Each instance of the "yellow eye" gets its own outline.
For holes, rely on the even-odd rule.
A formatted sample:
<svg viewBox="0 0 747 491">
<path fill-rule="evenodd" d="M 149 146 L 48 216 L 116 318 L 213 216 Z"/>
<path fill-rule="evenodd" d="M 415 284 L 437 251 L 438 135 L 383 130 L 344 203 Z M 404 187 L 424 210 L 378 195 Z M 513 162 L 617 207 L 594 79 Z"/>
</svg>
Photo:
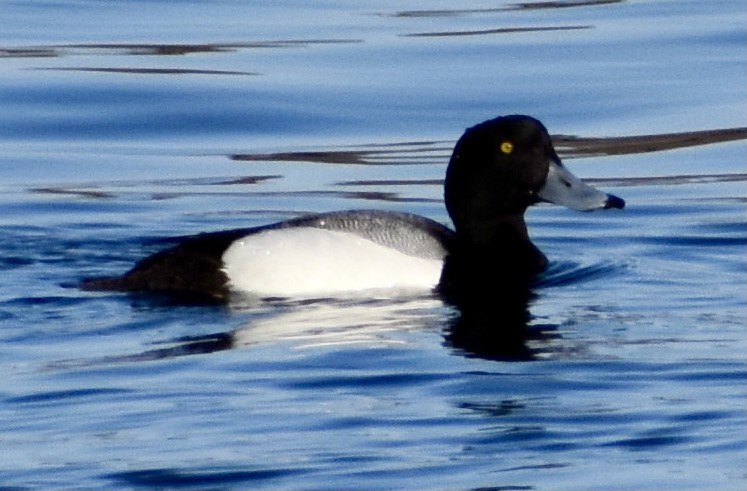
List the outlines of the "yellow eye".
<svg viewBox="0 0 747 491">
<path fill-rule="evenodd" d="M 514 144 L 509 141 L 505 141 L 501 143 L 500 148 L 501 152 L 506 155 L 511 154 L 514 148 Z"/>
</svg>

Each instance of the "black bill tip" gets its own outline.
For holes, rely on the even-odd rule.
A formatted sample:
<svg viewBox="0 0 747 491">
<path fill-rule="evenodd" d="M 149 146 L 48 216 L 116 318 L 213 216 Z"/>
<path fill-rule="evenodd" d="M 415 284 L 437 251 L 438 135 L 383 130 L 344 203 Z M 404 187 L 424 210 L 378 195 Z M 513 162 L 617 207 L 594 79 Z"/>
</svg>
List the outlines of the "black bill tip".
<svg viewBox="0 0 747 491">
<path fill-rule="evenodd" d="M 625 206 L 625 202 L 623 199 L 613 195 L 608 195 L 604 208 L 605 209 L 623 209 Z"/>
</svg>

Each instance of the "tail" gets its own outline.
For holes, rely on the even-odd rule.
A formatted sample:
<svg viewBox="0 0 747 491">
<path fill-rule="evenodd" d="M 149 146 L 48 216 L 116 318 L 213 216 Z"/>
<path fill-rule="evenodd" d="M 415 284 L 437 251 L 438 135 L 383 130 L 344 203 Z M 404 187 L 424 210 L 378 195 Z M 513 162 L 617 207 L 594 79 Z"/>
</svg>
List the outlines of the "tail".
<svg viewBox="0 0 747 491">
<path fill-rule="evenodd" d="M 105 291 L 157 293 L 182 297 L 202 297 L 216 301 L 226 301 L 229 296 L 228 278 L 223 271 L 222 254 L 231 242 L 237 238 L 246 235 L 246 231 L 238 230 L 196 236 L 168 249 L 163 250 L 138 262 L 131 270 L 120 276 L 84 279 L 78 285 L 80 289 L 88 291 Z"/>
</svg>

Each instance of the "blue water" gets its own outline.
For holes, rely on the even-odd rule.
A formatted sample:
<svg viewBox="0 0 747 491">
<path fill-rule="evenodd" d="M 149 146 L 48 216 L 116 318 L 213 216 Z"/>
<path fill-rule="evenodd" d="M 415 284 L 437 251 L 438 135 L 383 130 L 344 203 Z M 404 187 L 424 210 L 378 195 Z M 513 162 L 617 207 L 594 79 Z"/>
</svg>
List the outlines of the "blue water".
<svg viewBox="0 0 747 491">
<path fill-rule="evenodd" d="M 744 489 L 747 478 L 745 401 L 747 228 L 745 5 L 737 1 L 492 2 L 388 2 L 88 1 L 4 1 L 0 10 L 0 416 L 0 488 L 241 489 Z M 451 147 L 465 127 L 495 116 L 515 112 L 531 114 L 546 123 L 570 169 L 628 202 L 626 210 L 583 214 L 543 204 L 527 214 L 533 240 L 553 261 L 529 306 L 532 317 L 524 361 L 453 341 L 461 313 L 431 297 L 237 303 L 227 307 L 176 306 L 150 299 L 81 291 L 73 286 L 82 277 L 119 274 L 159 246 L 154 239 L 266 223 L 308 212 L 352 208 L 374 208 L 416 212 L 447 223 L 440 184 Z M 621 149 L 605 139 L 601 151 L 584 154 L 577 140 L 675 134 L 696 132 L 689 143 Z M 733 130 L 731 138 L 710 138 L 702 131 Z"/>
</svg>

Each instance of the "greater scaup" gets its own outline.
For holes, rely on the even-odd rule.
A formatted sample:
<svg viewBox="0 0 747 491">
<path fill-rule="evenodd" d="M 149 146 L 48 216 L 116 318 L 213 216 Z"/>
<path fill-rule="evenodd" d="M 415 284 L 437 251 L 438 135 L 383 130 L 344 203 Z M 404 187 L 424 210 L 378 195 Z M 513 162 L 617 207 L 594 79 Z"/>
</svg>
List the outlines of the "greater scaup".
<svg viewBox="0 0 747 491">
<path fill-rule="evenodd" d="M 454 230 L 426 217 L 405 213 L 359 210 L 315 214 L 259 227 L 207 233 L 185 238 L 178 244 L 142 260 L 121 277 L 85 280 L 81 285 L 84 289 L 164 293 L 178 297 L 202 298 L 221 302 L 229 300 L 232 293 L 244 293 L 260 297 L 298 297 L 323 296 L 382 289 L 436 291 L 446 298 L 457 299 L 476 294 L 489 297 L 497 274 L 502 278 L 499 284 L 524 283 L 547 267 L 547 259 L 530 240 L 524 219 L 526 208 L 542 200 L 581 210 L 625 207 L 623 199 L 597 191 L 571 174 L 562 164 L 553 147 L 547 129 L 536 119 L 521 115 L 509 115 L 486 121 L 466 130 L 456 144 L 445 175 L 445 205 L 454 225 Z"/>
</svg>

